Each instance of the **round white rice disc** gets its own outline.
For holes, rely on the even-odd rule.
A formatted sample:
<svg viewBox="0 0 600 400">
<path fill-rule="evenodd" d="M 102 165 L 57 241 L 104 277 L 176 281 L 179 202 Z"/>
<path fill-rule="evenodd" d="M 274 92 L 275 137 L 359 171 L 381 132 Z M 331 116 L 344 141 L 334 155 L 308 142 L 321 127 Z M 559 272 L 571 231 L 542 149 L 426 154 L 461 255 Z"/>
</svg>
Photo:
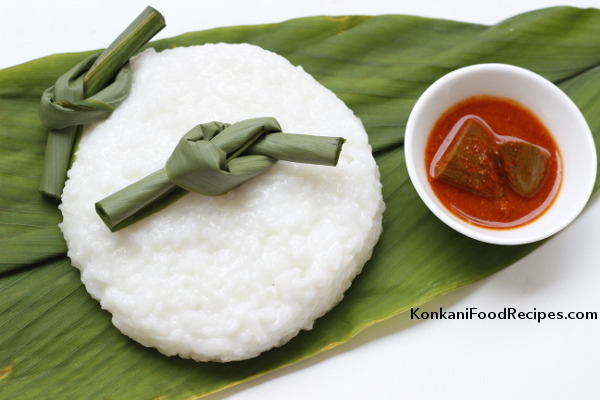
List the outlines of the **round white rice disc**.
<svg viewBox="0 0 600 400">
<path fill-rule="evenodd" d="M 300 67 L 295 67 L 282 57 L 252 45 L 214 44 L 161 51 L 148 50 L 132 60 L 133 84 L 130 96 L 107 120 L 85 130 L 62 197 L 63 231 L 73 265 L 79 269 L 87 291 L 112 315 L 112 322 L 121 332 L 144 345 L 157 348 L 161 353 L 204 361 L 225 361 L 247 359 L 288 341 L 301 330 L 310 330 L 315 320 L 336 305 L 371 254 L 382 230 L 381 222 L 384 206 L 378 172 L 362 122 L 330 91 L 322 86 Z M 346 141 L 337 167 L 306 165 L 279 161 L 272 169 L 226 194 L 213 198 L 191 193 L 162 211 L 123 230 L 111 233 L 94 211 L 95 202 L 162 167 L 181 136 L 196 124 L 213 121 L 232 122 L 262 116 L 276 117 L 285 132 L 345 137 Z"/>
</svg>

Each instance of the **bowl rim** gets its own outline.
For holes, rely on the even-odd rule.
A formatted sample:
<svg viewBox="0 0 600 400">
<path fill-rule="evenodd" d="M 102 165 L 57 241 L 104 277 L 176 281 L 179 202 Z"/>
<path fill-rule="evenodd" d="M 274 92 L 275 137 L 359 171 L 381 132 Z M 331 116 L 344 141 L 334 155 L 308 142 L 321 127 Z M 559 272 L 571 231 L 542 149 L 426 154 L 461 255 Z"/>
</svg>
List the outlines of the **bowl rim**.
<svg viewBox="0 0 600 400">
<path fill-rule="evenodd" d="M 568 226 L 581 212 L 588 202 L 594 187 L 597 170 L 597 156 L 593 137 L 585 118 L 573 101 L 556 85 L 539 74 L 519 66 L 499 63 L 482 63 L 462 67 L 445 74 L 428 87 L 421 95 L 411 111 L 407 122 L 404 139 L 405 161 L 409 177 L 419 196 L 426 205 L 440 220 L 453 229 L 471 238 L 488 243 L 506 245 L 515 245 L 535 242 L 553 235 Z M 417 124 L 421 123 L 424 114 L 436 95 L 448 93 L 448 87 L 460 80 L 469 79 L 477 74 L 495 74 L 526 79 L 533 85 L 542 89 L 554 99 L 578 125 L 583 131 L 577 137 L 587 151 L 584 158 L 586 163 L 585 176 L 588 177 L 579 183 L 578 194 L 567 199 L 571 204 L 568 212 L 558 217 L 559 221 L 546 228 L 538 221 L 545 221 L 550 210 L 554 207 L 559 196 L 564 197 L 563 191 L 566 179 L 573 175 L 565 174 L 556 198 L 546 212 L 532 222 L 515 228 L 499 229 L 482 227 L 466 222 L 449 211 L 440 203 L 430 189 L 424 160 L 424 150 L 419 154 L 415 154 L 416 135 L 423 132 L 417 129 Z M 429 115 L 426 119 L 436 121 L 444 110 L 462 99 L 479 95 L 488 95 L 512 98 L 510 95 L 502 96 L 483 91 L 462 97 L 447 103 L 444 109 L 433 117 Z M 564 150 L 550 127 L 562 157 Z M 529 109 L 531 104 L 515 99 Z M 534 112 L 546 126 L 546 121 Z M 430 133 L 431 127 L 427 128 L 426 138 Z M 420 143 L 428 139 L 420 138 Z"/>
</svg>

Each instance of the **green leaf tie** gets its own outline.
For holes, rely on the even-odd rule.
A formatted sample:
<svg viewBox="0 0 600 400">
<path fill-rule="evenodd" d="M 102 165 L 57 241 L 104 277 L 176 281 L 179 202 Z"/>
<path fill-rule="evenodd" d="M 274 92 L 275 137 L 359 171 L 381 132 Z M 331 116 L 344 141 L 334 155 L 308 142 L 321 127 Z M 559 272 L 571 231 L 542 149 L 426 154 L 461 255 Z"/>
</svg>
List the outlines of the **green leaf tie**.
<svg viewBox="0 0 600 400">
<path fill-rule="evenodd" d="M 115 79 L 110 85 L 85 100 L 84 75 L 99 57 L 100 52 L 85 59 L 59 78 L 54 85 L 43 92 L 40 104 L 40 118 L 43 125 L 49 129 L 58 130 L 74 126 L 87 124 L 105 119 L 127 96 L 131 88 L 132 74 L 128 63 L 120 70 Z"/>
<path fill-rule="evenodd" d="M 128 61 L 146 43 L 165 26 L 164 17 L 152 7 L 147 7 L 108 48 L 85 59 L 59 78 L 54 85 L 44 91 L 40 104 L 40 118 L 43 125 L 49 129 L 44 162 L 44 169 L 39 189 L 43 194 L 56 198 L 60 198 L 67 176 L 76 139 L 83 125 L 105 119 L 128 96 L 131 86 L 132 75 Z"/>
<path fill-rule="evenodd" d="M 211 196 L 215 196 L 223 194 L 267 170 L 279 160 L 320 165 L 333 166 L 337 165 L 344 139 L 339 137 L 333 137 L 283 133 L 277 119 L 270 117 L 261 117 L 242 121 L 232 124 L 213 122 L 197 125 L 185 134 L 180 140 L 163 168 L 107 197 L 95 204 L 96 211 L 109 229 L 114 232 L 127 226 L 165 207 L 189 191 Z"/>
</svg>

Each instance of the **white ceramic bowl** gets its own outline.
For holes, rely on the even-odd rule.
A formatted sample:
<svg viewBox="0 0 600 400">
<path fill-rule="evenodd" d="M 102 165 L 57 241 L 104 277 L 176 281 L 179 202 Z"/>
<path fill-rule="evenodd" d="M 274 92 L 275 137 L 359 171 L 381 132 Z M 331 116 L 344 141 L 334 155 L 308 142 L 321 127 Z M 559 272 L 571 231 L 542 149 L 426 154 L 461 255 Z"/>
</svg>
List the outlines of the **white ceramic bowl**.
<svg viewBox="0 0 600 400">
<path fill-rule="evenodd" d="M 576 218 L 589 199 L 595 182 L 597 161 L 594 142 L 589 128 L 581 112 L 565 93 L 548 80 L 526 69 L 504 64 L 479 64 L 458 69 L 444 76 L 432 84 L 421 96 L 410 114 L 405 135 L 405 157 L 410 178 L 419 195 L 432 212 L 445 223 L 457 231 L 477 240 L 495 244 L 512 245 L 534 242 L 548 237 L 560 231 Z M 428 183 L 427 170 L 424 159 L 426 142 L 434 124 L 444 111 L 461 100 L 475 95 L 489 95 L 510 98 L 530 109 L 545 125 L 554 137 L 562 156 L 563 180 L 556 198 L 548 210 L 535 220 L 525 225 L 509 229 L 491 229 L 470 224 L 451 213 L 439 201 Z"/>
</svg>

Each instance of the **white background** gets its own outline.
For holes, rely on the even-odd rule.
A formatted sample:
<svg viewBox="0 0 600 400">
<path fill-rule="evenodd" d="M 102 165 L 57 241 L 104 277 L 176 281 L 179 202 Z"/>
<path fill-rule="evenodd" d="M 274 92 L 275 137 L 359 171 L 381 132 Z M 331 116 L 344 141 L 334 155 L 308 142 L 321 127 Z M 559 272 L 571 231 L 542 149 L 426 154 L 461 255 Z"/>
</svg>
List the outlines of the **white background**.
<svg viewBox="0 0 600 400">
<path fill-rule="evenodd" d="M 405 314 L 371 327 L 346 344 L 318 356 L 215 395 L 211 399 L 249 400 L 344 399 L 408 399 L 413 400 L 446 399 L 474 400 L 513 399 L 597 399 L 600 395 L 600 321 L 464 321 L 413 321 Z M 168 26 L 154 38 L 170 37 L 186 32 L 225 26 L 278 22 L 291 18 L 315 15 L 348 15 L 407 14 L 489 24 L 526 11 L 554 5 L 572 5 L 582 7 L 600 7 L 599 0 L 561 1 L 524 0 L 494 1 L 463 0 L 456 2 L 446 0 L 392 1 L 374 0 L 362 1 L 304 0 L 300 2 L 270 1 L 140 1 L 108 0 L 91 2 L 58 0 L 50 1 L 21 0 L 0 2 L 0 36 L 1 40 L 0 69 L 53 53 L 78 51 L 104 47 L 147 5 L 152 5 L 165 16 Z M 422 309 L 457 311 L 472 307 L 482 311 L 500 311 L 505 307 L 514 307 L 521 311 L 600 311 L 600 242 L 600 199 L 596 198 L 575 222 L 528 257 L 487 279 L 437 299 Z"/>
</svg>

